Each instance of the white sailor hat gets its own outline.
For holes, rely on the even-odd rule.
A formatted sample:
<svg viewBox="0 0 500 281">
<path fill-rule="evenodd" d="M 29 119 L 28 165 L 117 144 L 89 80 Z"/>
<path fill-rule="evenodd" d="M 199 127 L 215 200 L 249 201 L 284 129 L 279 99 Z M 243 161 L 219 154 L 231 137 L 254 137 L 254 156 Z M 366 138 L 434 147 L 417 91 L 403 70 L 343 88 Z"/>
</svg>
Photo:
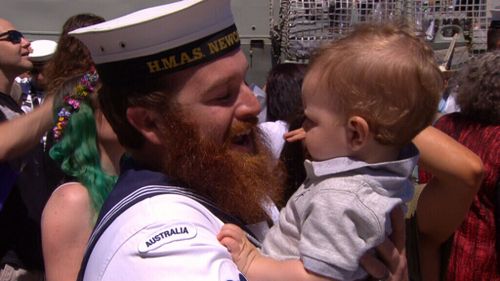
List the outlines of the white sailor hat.
<svg viewBox="0 0 500 281">
<path fill-rule="evenodd" d="M 78 29 L 69 33 L 83 42 L 89 50 L 100 74 L 102 80 L 105 80 L 106 72 L 114 72 L 118 71 L 148 76 L 174 72 L 212 60 L 239 48 L 240 42 L 232 14 L 229 0 L 184 0 L 145 9 L 98 24 Z"/>
<path fill-rule="evenodd" d="M 50 40 L 36 40 L 31 42 L 31 47 L 33 50 L 33 52 L 29 54 L 29 59 L 33 62 L 45 62 L 51 58 L 55 51 L 57 46 L 57 42 Z"/>
</svg>

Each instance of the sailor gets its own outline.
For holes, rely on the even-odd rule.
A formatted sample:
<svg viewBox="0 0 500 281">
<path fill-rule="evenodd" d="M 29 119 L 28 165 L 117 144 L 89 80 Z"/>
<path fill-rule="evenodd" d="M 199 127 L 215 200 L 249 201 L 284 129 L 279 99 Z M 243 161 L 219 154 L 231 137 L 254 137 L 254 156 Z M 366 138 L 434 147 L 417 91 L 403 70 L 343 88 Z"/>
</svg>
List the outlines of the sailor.
<svg viewBox="0 0 500 281">
<path fill-rule="evenodd" d="M 41 103 L 43 99 L 45 90 L 46 82 L 43 75 L 43 69 L 46 62 L 51 58 L 55 51 L 57 46 L 57 42 L 50 40 L 36 40 L 31 42 L 31 46 L 34 51 L 28 56 L 34 67 L 29 71 L 25 77 L 17 76 L 15 81 L 19 84 L 22 91 L 20 101 L 21 99 L 21 108 L 26 113 L 31 111 Z"/>
<path fill-rule="evenodd" d="M 101 85 L 98 96 L 100 107 L 129 155 L 122 160 L 121 173 L 116 184 L 102 208 L 83 260 L 78 280 L 96 281 L 107 280 L 246 280 L 233 262 L 227 249 L 218 242 L 217 236 L 224 222 L 230 222 L 241 226 L 251 238 L 253 233 L 245 226 L 269 219 L 262 206 L 279 197 L 284 176 L 274 164 L 271 154 L 261 140 L 256 126 L 260 105 L 245 80 L 248 63 L 242 51 L 229 0 L 184 0 L 138 11 L 106 22 L 76 30 L 70 33 L 82 41 L 89 49 L 101 78 Z M 402 271 L 406 260 L 400 261 L 399 254 L 390 256 L 389 269 Z M 366 271 L 386 272 L 385 266 L 380 270 L 380 261 Z"/>
<path fill-rule="evenodd" d="M 268 219 L 260 205 L 265 200 L 277 198 L 281 184 L 280 174 L 269 167 L 270 155 L 259 139 L 256 128 L 259 103 L 244 80 L 249 65 L 240 47 L 240 41 L 228 0 L 185 0 L 143 10 L 109 21 L 70 32 L 88 46 L 100 75 L 102 84 L 98 95 L 101 108 L 130 156 L 122 160 L 121 174 L 116 185 L 103 206 L 87 249 L 79 276 L 80 280 L 244 280 L 226 248 L 219 243 L 216 236 L 224 222 L 233 222 L 242 227 Z"/>
</svg>

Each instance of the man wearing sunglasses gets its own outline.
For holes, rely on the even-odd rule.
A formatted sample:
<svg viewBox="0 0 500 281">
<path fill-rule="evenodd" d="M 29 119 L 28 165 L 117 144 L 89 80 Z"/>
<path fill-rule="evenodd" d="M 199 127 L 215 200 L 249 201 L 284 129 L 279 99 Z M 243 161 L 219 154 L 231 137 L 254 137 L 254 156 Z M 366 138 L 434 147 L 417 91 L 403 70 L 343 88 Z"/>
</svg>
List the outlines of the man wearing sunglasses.
<svg viewBox="0 0 500 281">
<path fill-rule="evenodd" d="M 0 18 L 0 92 L 4 93 L 8 93 L 15 77 L 31 69 L 33 65 L 29 58 L 29 55 L 31 51 L 30 42 L 18 31 L 14 27 L 10 22 Z"/>
<path fill-rule="evenodd" d="M 31 51 L 30 42 L 23 37 L 22 33 L 18 32 L 10 22 L 4 19 L 0 18 L 0 122 L 12 119 L 22 113 L 21 109 L 13 98 L 9 94 L 14 81 L 17 76 L 31 69 L 33 65 L 28 56 Z M 10 189 L 9 186 L 14 182 L 13 170 L 8 167 L 8 164 L 3 162 L 0 157 L 0 209 Z M 6 134 L 1 137 L 5 138 Z"/>
<path fill-rule="evenodd" d="M 16 103 L 8 94 L 16 77 L 23 73 L 32 69 L 33 64 L 29 58 L 31 51 L 30 43 L 9 21 L 0 18 L 0 121 L 3 121 L 11 119 L 21 113 L 19 106 Z"/>
<path fill-rule="evenodd" d="M 36 214 L 36 208 L 41 208 L 36 203 L 25 207 L 25 215 L 15 208 L 16 204 L 21 205 L 21 193 L 29 193 L 33 198 L 43 196 L 38 188 L 43 182 L 44 173 L 39 173 L 41 166 L 37 164 L 37 159 L 41 159 L 39 155 L 41 135 L 52 126 L 52 98 L 43 103 L 40 107 L 31 113 L 20 116 L 22 111 L 19 105 L 9 94 L 15 78 L 33 68 L 33 63 L 28 57 L 32 51 L 30 43 L 9 21 L 0 18 L 0 230 L 0 280 L 43 280 L 43 263 L 40 255 L 32 250 L 40 247 L 33 229 L 39 228 L 40 216 Z M 16 236 L 21 243 L 14 244 L 12 236 Z M 10 219 L 17 212 L 17 222 Z M 27 227 L 21 230 L 15 225 L 22 225 Z M 31 198 L 26 199 L 32 202 L 37 202 Z"/>
</svg>

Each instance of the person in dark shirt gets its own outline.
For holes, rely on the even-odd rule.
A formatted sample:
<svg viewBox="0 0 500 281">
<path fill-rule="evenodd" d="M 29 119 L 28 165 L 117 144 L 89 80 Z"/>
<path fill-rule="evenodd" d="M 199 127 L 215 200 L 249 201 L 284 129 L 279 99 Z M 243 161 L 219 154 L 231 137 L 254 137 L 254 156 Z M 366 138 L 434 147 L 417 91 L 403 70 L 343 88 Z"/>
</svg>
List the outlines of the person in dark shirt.
<svg viewBox="0 0 500 281">
<path fill-rule="evenodd" d="M 44 150 L 45 146 L 40 141 L 43 134 L 52 124 L 51 114 L 53 98 L 49 98 L 46 104 L 35 112 L 22 116 L 23 112 L 17 102 L 8 95 L 16 76 L 32 69 L 33 65 L 28 56 L 32 51 L 29 41 L 8 21 L 0 18 L 0 177 L 1 210 L 0 215 L 0 280 L 44 280 L 42 255 L 41 250 L 40 217 L 46 201 L 51 193 L 51 189 L 62 175 Z"/>
</svg>

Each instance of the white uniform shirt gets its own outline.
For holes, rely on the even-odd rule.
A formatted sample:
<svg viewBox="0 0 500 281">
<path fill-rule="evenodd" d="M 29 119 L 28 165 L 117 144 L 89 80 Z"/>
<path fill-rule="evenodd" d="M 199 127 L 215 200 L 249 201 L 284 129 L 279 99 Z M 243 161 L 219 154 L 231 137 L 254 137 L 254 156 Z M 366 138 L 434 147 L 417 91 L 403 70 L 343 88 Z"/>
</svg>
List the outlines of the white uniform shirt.
<svg viewBox="0 0 500 281">
<path fill-rule="evenodd" d="M 223 223 L 206 208 L 199 203 L 187 197 L 173 194 L 166 194 L 147 198 L 135 204 L 118 216 L 104 232 L 96 244 L 89 259 L 84 277 L 84 281 L 143 280 L 151 281 L 158 280 L 182 281 L 189 280 L 245 280 L 233 262 L 226 248 L 220 244 L 216 237 Z"/>
</svg>

